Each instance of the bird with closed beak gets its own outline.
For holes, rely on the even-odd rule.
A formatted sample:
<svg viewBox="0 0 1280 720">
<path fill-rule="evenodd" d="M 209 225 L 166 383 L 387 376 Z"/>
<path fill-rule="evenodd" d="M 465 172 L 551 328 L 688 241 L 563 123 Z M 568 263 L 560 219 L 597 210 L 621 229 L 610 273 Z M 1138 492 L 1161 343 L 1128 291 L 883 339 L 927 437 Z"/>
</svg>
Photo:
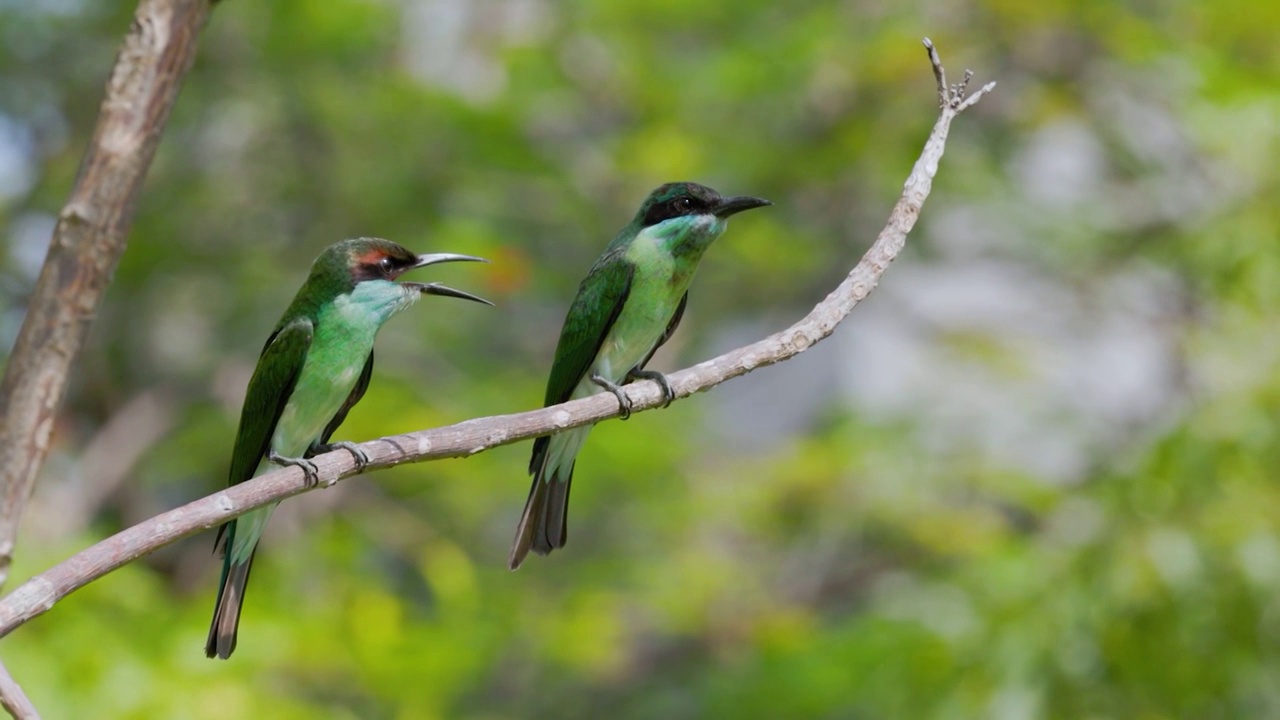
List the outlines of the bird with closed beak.
<svg viewBox="0 0 1280 720">
<path fill-rule="evenodd" d="M 620 403 L 622 420 L 630 415 L 630 401 L 619 384 L 636 379 L 653 379 L 662 386 L 668 405 L 675 397 L 670 384 L 662 374 L 644 368 L 655 352 L 674 333 L 687 305 L 689 287 L 704 252 L 726 230 L 728 218 L 745 210 L 771 205 L 769 201 L 749 196 L 724 197 L 709 187 L 688 181 L 662 185 L 648 195 L 635 215 L 606 248 L 581 283 L 562 327 L 543 401 L 548 406 L 606 391 L 613 393 Z M 590 432 L 590 425 L 535 439 L 529 470 L 534 477 L 508 562 L 510 570 L 518 569 L 530 550 L 543 556 L 567 543 L 567 502 L 577 455 Z"/>
</svg>

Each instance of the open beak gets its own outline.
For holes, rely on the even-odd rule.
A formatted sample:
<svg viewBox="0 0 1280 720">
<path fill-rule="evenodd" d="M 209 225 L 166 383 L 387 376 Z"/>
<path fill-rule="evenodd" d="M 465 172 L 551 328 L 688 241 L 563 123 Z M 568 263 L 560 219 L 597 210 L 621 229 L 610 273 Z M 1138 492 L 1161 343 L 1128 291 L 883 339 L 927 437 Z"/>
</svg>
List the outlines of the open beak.
<svg viewBox="0 0 1280 720">
<path fill-rule="evenodd" d="M 719 218 L 726 218 L 743 211 L 764 206 L 772 205 L 771 201 L 751 196 L 737 196 L 724 198 L 712 209 L 712 213 Z"/>
<path fill-rule="evenodd" d="M 478 296 L 437 283 L 402 282 L 401 285 L 411 288 L 419 289 L 420 293 L 465 299 L 492 306 L 492 302 Z M 440 263 L 464 261 L 489 263 L 486 259 L 474 256 L 450 253 L 419 254 L 417 261 L 413 267 L 418 268 Z"/>
</svg>

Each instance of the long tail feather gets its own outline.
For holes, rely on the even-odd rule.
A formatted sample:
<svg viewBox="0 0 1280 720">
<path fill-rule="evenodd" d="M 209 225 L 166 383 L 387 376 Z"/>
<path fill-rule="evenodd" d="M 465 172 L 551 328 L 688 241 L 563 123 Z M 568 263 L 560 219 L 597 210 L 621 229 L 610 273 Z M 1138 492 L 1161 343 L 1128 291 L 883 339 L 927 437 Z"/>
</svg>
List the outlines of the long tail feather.
<svg viewBox="0 0 1280 720">
<path fill-rule="evenodd" d="M 567 507 L 576 458 L 592 427 L 587 426 L 540 438 L 535 441 L 530 466 L 533 481 L 508 562 L 509 569 L 516 570 L 530 551 L 544 556 L 567 543 Z"/>
<path fill-rule="evenodd" d="M 518 569 L 533 546 L 535 529 L 544 513 L 547 493 L 539 476 L 535 475 L 529 495 L 517 528 L 515 540 L 508 561 L 508 569 L 513 570 Z"/>
<path fill-rule="evenodd" d="M 206 657 L 228 659 L 236 646 L 238 625 L 250 572 L 255 553 L 251 553 L 245 562 L 233 562 L 231 552 L 231 541 L 234 535 L 234 526 L 225 534 L 224 555 L 224 564 L 215 608 L 205 648 Z"/>
<path fill-rule="evenodd" d="M 572 464 L 562 478 L 557 477 L 546 483 L 548 496 L 539 526 L 535 529 L 533 551 L 541 555 L 547 555 L 553 550 L 563 547 L 567 541 L 567 511 L 573 471 Z"/>
<path fill-rule="evenodd" d="M 546 454 L 535 451 L 536 464 L 530 492 L 516 532 L 516 536 L 508 563 L 509 569 L 514 570 L 520 566 L 530 550 L 539 555 L 547 555 L 555 549 L 563 547 L 567 541 L 567 509 L 574 464 L 569 464 L 567 470 L 561 468 L 549 469 Z"/>
</svg>

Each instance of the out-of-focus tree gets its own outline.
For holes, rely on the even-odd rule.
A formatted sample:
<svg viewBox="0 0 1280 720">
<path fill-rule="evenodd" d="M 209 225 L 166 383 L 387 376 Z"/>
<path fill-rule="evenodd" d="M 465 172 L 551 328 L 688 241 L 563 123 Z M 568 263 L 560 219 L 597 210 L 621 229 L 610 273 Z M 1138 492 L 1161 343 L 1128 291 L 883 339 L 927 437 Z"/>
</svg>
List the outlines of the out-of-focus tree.
<svg viewBox="0 0 1280 720">
<path fill-rule="evenodd" d="M 582 2 L 425 0 L 220 3 L 153 167 L 125 256 L 94 327 L 20 541 L 15 581 L 115 529 L 221 486 L 243 389 L 262 341 L 320 248 L 345 236 L 379 234 L 421 251 L 451 250 L 494 258 L 482 289 L 503 308 L 467 325 L 425 302 L 383 332 L 376 380 L 339 435 L 357 440 L 537 405 L 561 318 L 578 279 L 650 186 L 680 178 L 771 198 L 777 206 L 735 226 L 707 257 L 682 329 L 654 363 L 669 369 L 779 327 L 820 298 L 876 231 L 933 117 L 933 87 L 916 42 L 924 34 L 1003 85 L 957 131 L 930 207 L 905 258 L 833 340 L 798 358 L 664 411 L 598 427 L 580 462 L 570 546 L 508 574 L 503 561 L 527 486 L 525 444 L 464 460 L 405 467 L 285 503 L 269 534 L 235 659 L 212 664 L 200 652 L 214 590 L 212 538 L 195 538 L 92 585 L 4 641 L 4 659 L 48 717 L 826 716 L 835 717 L 1263 717 L 1280 713 L 1278 429 L 1279 190 L 1279 8 L 1240 2 L 971 4 Z M 74 174 L 130 3 L 42 3 L 0 5 L 0 344 L 10 347 L 58 208 Z"/>
</svg>

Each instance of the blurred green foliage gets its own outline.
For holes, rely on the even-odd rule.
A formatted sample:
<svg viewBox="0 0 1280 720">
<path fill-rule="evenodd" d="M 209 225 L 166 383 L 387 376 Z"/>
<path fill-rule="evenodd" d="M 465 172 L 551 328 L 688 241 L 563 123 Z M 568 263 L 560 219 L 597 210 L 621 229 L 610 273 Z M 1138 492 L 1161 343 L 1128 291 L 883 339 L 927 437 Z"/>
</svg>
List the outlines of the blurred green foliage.
<svg viewBox="0 0 1280 720">
<path fill-rule="evenodd" d="M 738 220 L 708 256 L 682 329 L 655 365 L 670 370 L 784 326 L 830 290 L 878 230 L 934 119 L 934 83 L 918 39 L 931 35 L 955 79 L 966 66 L 1001 87 L 954 126 L 947 157 L 909 250 L 830 344 L 667 409 L 598 427 L 580 461 L 568 548 L 509 574 L 504 559 L 527 488 L 525 444 L 466 459 L 402 467 L 284 503 L 261 548 L 236 655 L 226 664 L 202 657 L 216 574 L 211 535 L 191 539 L 96 582 L 0 643 L 0 655 L 46 717 L 499 718 L 505 717 L 1222 718 L 1280 716 L 1280 314 L 1280 49 L 1280 4 L 1240 2 L 729 2 L 485 0 L 228 0 L 217 5 L 148 180 L 128 249 L 99 312 L 18 549 L 16 582 L 118 529 L 221 486 L 244 386 L 262 341 L 323 246 L 351 235 L 384 235 L 417 250 L 483 254 L 493 267 L 440 268 L 450 283 L 499 301 L 496 312 L 427 300 L 384 329 L 373 387 L 338 435 L 359 440 L 537 405 L 563 312 L 582 273 L 652 185 L 684 178 L 773 199 L 777 206 Z M 0 2 L 0 347 L 11 346 L 55 216 L 75 174 L 132 3 Z M 889 364 L 919 370 L 904 384 L 861 354 L 896 337 Z M 1014 331 L 992 319 L 1025 312 Z"/>
</svg>

